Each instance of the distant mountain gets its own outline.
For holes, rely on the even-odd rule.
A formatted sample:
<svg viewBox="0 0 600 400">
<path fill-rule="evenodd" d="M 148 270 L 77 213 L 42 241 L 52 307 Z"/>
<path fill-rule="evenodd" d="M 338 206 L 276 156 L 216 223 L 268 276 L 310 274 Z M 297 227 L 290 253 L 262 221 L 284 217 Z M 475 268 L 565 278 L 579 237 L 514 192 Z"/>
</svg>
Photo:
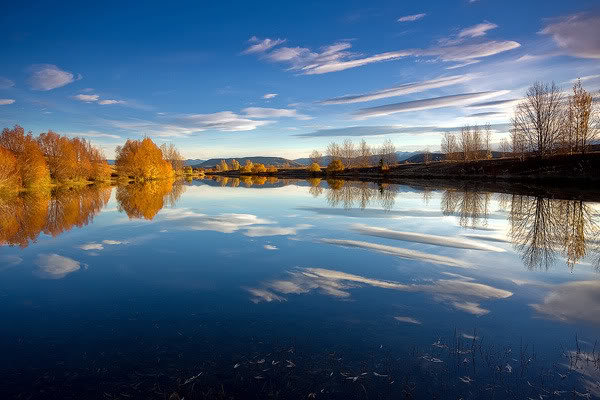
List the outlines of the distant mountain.
<svg viewBox="0 0 600 400">
<path fill-rule="evenodd" d="M 412 156 L 418 153 L 416 152 L 409 152 L 397 151 L 396 155 L 399 162 L 403 161 Z M 292 160 L 302 165 L 306 166 L 310 165 L 311 161 L 310 158 L 300 158 Z M 321 163 L 323 165 L 327 165 L 331 162 L 331 157 L 327 156 L 323 156 Z M 378 156 L 374 155 L 372 159 L 373 164 L 379 162 Z"/>
<path fill-rule="evenodd" d="M 193 166 L 199 164 L 200 164 L 206 160 L 200 159 L 188 159 L 184 162 L 186 166 Z"/>
<path fill-rule="evenodd" d="M 220 160 L 225 160 L 229 165 L 234 158 L 242 165 L 244 165 L 248 159 L 253 163 L 259 163 L 267 165 L 282 166 L 288 164 L 291 166 L 299 166 L 303 165 L 291 160 L 279 157 L 274 157 L 256 156 L 254 157 L 224 158 L 216 158 L 207 160 L 193 165 L 194 167 L 209 168 L 213 168 L 222 161 Z"/>
</svg>

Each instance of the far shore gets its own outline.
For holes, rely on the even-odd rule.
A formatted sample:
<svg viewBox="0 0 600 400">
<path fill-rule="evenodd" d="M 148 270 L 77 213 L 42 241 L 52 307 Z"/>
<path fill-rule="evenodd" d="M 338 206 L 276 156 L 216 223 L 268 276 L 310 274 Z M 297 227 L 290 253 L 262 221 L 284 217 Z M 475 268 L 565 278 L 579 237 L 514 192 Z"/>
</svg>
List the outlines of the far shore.
<svg viewBox="0 0 600 400">
<path fill-rule="evenodd" d="M 542 158 L 538 157 L 528 157 L 521 160 L 517 158 L 504 158 L 470 161 L 433 161 L 426 163 L 408 163 L 392 165 L 385 170 L 378 166 L 368 167 L 346 168 L 342 171 L 329 172 L 324 166 L 319 172 L 313 172 L 305 168 L 281 168 L 274 172 L 265 172 L 251 173 L 234 170 L 205 172 L 211 175 L 238 177 L 243 175 L 256 176 L 272 176 L 280 178 L 308 179 L 313 178 L 344 179 L 392 182 L 401 179 L 429 179 L 493 181 L 542 182 L 570 185 L 576 184 L 581 185 L 591 182 L 597 183 L 600 179 L 600 151 L 594 153 L 567 155 L 556 155 Z"/>
</svg>

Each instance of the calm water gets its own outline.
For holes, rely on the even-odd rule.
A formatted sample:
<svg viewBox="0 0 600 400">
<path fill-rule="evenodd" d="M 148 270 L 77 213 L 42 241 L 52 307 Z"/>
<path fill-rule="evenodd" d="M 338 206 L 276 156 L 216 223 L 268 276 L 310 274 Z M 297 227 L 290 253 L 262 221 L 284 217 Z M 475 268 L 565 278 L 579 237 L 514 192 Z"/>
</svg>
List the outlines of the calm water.
<svg viewBox="0 0 600 400">
<path fill-rule="evenodd" d="M 97 187 L 0 200 L 0 371 L 0 398 L 88 399 L 147 398 L 167 399 L 226 398 L 594 398 L 600 396 L 599 349 L 594 343 L 600 336 L 600 203 L 531 196 L 523 193 L 495 193 L 474 188 L 430 188 L 331 181 L 270 181 L 206 180 L 188 183 L 154 182 L 143 186 Z"/>
</svg>

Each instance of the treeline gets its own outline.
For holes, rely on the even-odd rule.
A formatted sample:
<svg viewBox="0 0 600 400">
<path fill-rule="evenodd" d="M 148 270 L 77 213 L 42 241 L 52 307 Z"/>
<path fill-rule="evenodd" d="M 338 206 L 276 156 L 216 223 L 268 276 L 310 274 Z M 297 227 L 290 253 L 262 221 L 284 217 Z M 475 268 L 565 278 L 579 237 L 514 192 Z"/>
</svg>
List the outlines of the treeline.
<svg viewBox="0 0 600 400">
<path fill-rule="evenodd" d="M 384 169 L 397 162 L 396 148 L 390 139 L 386 139 L 382 145 L 378 148 L 369 146 L 363 138 L 356 146 L 351 139 L 346 139 L 343 143 L 339 144 L 335 142 L 331 142 L 326 149 L 325 154 L 329 159 L 327 167 L 327 171 L 332 172 L 342 171 L 346 168 L 369 167 L 377 164 Z M 308 169 L 311 172 L 320 172 L 323 165 L 324 167 L 323 154 L 318 150 L 314 150 L 309 156 L 311 163 Z"/>
<path fill-rule="evenodd" d="M 571 94 L 567 95 L 555 84 L 536 82 L 528 90 L 525 97 L 515 108 L 511 123 L 510 138 L 501 139 L 499 150 L 504 155 L 511 155 L 521 159 L 530 155 L 543 157 L 555 154 L 585 154 L 600 137 L 600 109 L 592 94 L 584 89 L 579 79 L 573 86 Z M 441 149 L 448 160 L 461 160 L 466 161 L 491 157 L 490 141 L 491 129 L 488 124 L 485 128 L 464 126 L 458 134 L 447 132 L 442 137 Z"/>
<path fill-rule="evenodd" d="M 0 190 L 14 191 L 23 189 L 48 186 L 52 181 L 59 182 L 78 181 L 83 180 L 102 181 L 110 178 L 111 170 L 101 150 L 91 145 L 87 140 L 79 138 L 69 138 L 50 131 L 40 134 L 36 139 L 31 132 L 26 133 L 21 126 L 16 125 L 13 129 L 5 128 L 0 135 Z"/>
<path fill-rule="evenodd" d="M 277 173 L 277 167 L 270 165 L 266 166 L 261 163 L 254 163 L 250 160 L 246 160 L 246 163 L 242 166 L 237 160 L 233 159 L 229 165 L 224 159 L 218 164 L 216 165 L 215 170 L 219 172 L 232 171 L 238 171 L 243 174 L 271 173 Z"/>
</svg>

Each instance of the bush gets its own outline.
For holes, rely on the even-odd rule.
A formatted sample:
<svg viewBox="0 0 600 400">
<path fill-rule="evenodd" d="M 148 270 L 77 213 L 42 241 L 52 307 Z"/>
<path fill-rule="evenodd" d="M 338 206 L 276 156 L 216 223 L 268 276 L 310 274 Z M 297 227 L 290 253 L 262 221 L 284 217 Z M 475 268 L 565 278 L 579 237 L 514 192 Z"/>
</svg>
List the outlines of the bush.
<svg viewBox="0 0 600 400">
<path fill-rule="evenodd" d="M 321 172 L 321 168 L 318 163 L 314 162 L 308 167 L 308 171 L 311 172 L 316 173 Z"/>
<path fill-rule="evenodd" d="M 278 170 L 275 166 L 271 165 L 267 167 L 267 172 L 270 173 L 276 173 Z"/>
<path fill-rule="evenodd" d="M 335 159 L 331 161 L 327 168 L 327 172 L 340 172 L 344 170 L 344 166 L 341 160 L 337 159 Z"/>
<path fill-rule="evenodd" d="M 244 167 L 241 168 L 241 172 L 244 173 L 251 173 L 253 170 L 254 164 L 249 160 L 247 160 L 244 166 Z"/>
<path fill-rule="evenodd" d="M 268 171 L 264 165 L 265 164 L 254 164 L 253 169 L 252 167 L 252 172 L 255 173 L 263 173 Z"/>
</svg>

